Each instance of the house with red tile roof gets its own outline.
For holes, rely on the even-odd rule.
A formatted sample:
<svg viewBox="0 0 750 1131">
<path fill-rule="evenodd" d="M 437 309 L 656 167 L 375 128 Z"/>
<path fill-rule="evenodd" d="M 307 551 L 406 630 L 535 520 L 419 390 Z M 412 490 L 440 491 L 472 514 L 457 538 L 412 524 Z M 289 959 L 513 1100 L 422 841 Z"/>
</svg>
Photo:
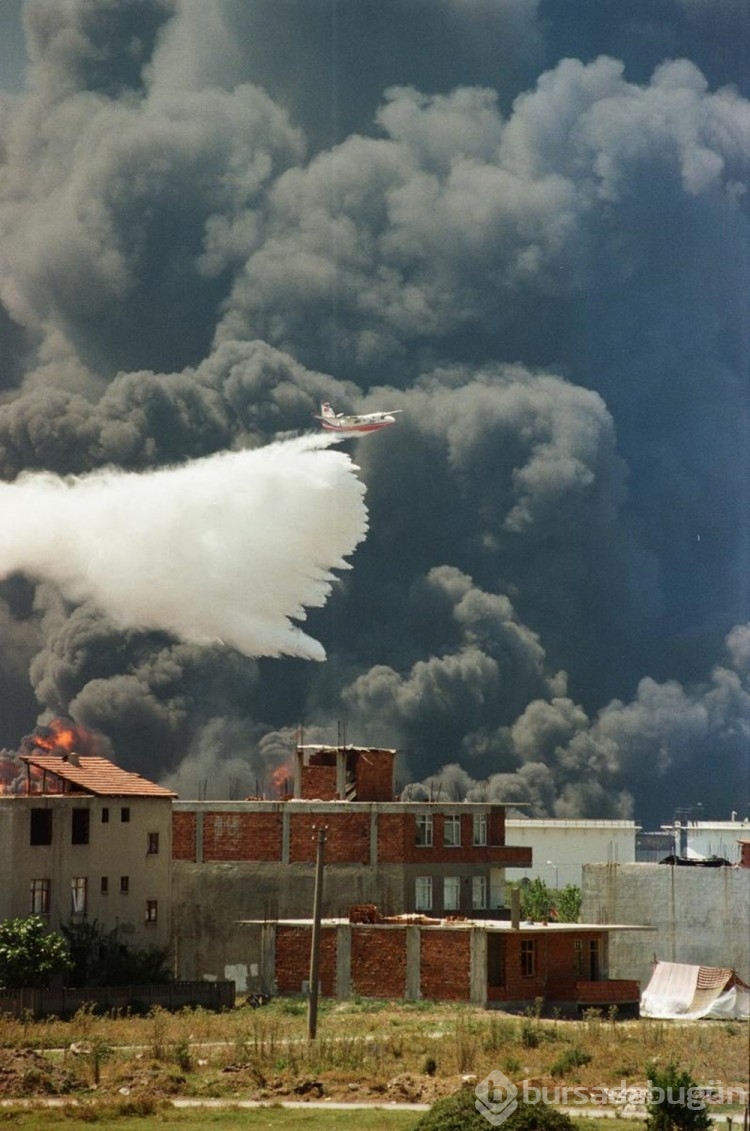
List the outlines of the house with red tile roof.
<svg viewBox="0 0 750 1131">
<path fill-rule="evenodd" d="M 124 943 L 131 947 L 167 947 L 171 941 L 172 804 L 175 794 L 136 773 L 125 771 L 106 758 L 63 750 L 48 752 L 36 750 L 18 757 L 19 769 L 11 791 L 0 796 L 0 920 L 38 914 L 55 930 L 70 922 L 95 921 L 107 931 L 118 926 Z"/>
</svg>

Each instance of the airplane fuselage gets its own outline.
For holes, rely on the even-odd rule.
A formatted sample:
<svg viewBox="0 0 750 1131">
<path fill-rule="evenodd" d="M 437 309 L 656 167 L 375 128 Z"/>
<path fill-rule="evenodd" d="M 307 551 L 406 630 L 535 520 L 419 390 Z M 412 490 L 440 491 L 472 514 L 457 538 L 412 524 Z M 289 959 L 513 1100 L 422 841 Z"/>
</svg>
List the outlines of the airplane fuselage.
<svg viewBox="0 0 750 1131">
<path fill-rule="evenodd" d="M 320 422 L 323 429 L 335 432 L 358 433 L 367 433 L 376 431 L 396 423 L 396 413 L 401 411 L 368 413 L 359 415 L 351 414 L 335 413 L 330 405 L 326 402 L 321 405 L 321 413 L 317 418 Z"/>
<path fill-rule="evenodd" d="M 322 419 L 321 425 L 324 430 L 335 431 L 360 432 L 372 432 L 396 423 L 395 417 L 388 414 L 373 414 L 366 416 L 341 416 L 333 419 L 327 418 Z"/>
</svg>

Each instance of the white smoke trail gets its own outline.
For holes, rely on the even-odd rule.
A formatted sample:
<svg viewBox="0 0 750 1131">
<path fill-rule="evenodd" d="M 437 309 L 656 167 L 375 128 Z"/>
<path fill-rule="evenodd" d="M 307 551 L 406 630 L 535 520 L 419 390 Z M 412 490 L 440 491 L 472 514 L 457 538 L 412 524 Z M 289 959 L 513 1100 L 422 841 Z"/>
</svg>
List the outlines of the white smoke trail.
<svg viewBox="0 0 750 1131">
<path fill-rule="evenodd" d="M 187 642 L 210 643 L 218 639 L 250 656 L 285 654 L 320 660 L 326 658 L 323 647 L 291 621 L 305 619 L 305 609 L 325 604 L 336 569 L 350 568 L 345 558 L 367 534 L 367 511 L 356 467 L 344 452 L 326 450 L 330 437 L 310 435 L 274 443 L 261 449 L 224 453 L 174 468 L 138 474 L 107 470 L 67 480 L 48 474 L 31 474 L 0 488 L 0 579 L 16 572 L 55 583 L 69 600 L 92 601 L 121 628 L 164 630 Z"/>
</svg>

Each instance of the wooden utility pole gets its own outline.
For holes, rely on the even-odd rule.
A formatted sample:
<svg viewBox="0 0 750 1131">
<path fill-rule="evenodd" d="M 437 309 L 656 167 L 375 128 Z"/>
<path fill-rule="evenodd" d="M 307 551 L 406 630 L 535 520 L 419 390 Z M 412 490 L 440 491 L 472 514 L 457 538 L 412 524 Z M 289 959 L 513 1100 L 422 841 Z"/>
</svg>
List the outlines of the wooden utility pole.
<svg viewBox="0 0 750 1131">
<path fill-rule="evenodd" d="M 308 1041 L 316 1038 L 320 957 L 321 925 L 326 828 L 323 826 L 317 829 L 317 842 L 314 897 L 310 965 L 308 1005 L 308 1024 L 307 1031 Z"/>
</svg>

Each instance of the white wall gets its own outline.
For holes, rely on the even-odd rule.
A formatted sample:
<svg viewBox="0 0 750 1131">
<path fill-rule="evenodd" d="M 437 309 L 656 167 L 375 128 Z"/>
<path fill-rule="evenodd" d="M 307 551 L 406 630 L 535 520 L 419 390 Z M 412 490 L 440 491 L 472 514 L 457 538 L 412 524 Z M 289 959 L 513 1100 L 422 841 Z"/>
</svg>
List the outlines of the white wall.
<svg viewBox="0 0 750 1131">
<path fill-rule="evenodd" d="M 582 885 L 582 865 L 592 863 L 631 863 L 635 861 L 635 837 L 638 826 L 630 820 L 600 820 L 528 819 L 507 817 L 506 822 L 506 845 L 532 847 L 532 867 L 524 870 L 516 869 L 508 873 L 508 879 L 516 880 L 525 876 L 531 879 L 539 877 L 550 887 L 562 889 L 568 884 Z"/>
</svg>

